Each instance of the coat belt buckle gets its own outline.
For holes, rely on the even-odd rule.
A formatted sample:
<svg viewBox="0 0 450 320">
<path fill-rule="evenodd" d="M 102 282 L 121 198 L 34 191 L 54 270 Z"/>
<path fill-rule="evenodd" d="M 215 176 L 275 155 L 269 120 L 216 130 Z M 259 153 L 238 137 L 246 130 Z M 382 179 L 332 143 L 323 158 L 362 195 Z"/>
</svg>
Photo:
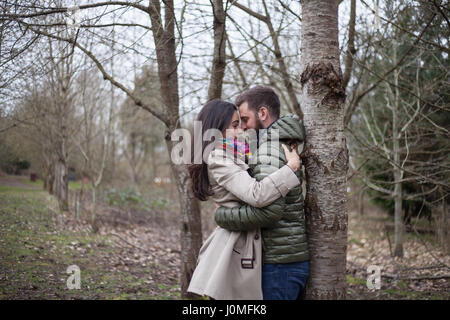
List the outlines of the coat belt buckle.
<svg viewBox="0 0 450 320">
<path fill-rule="evenodd" d="M 254 267 L 253 263 L 254 259 L 248 258 L 242 258 L 241 261 L 241 265 L 243 269 L 253 269 Z"/>
</svg>

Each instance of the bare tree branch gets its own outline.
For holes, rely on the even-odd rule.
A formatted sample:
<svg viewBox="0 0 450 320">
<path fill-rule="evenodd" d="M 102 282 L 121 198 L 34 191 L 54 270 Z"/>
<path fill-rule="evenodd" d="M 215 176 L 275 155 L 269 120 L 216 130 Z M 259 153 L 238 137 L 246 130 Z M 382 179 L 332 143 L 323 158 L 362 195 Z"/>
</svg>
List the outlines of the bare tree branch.
<svg viewBox="0 0 450 320">
<path fill-rule="evenodd" d="M 343 76 L 342 85 L 345 90 L 349 82 L 352 70 L 354 55 L 356 51 L 354 43 L 355 37 L 356 12 L 356 0 L 351 0 L 350 19 L 349 25 L 347 50 L 345 64 L 345 70 Z"/>
</svg>

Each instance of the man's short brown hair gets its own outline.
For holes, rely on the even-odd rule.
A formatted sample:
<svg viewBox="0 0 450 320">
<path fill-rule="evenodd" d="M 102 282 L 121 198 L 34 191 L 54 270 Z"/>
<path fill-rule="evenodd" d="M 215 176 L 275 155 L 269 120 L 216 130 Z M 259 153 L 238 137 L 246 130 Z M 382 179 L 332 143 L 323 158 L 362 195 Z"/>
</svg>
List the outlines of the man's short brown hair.
<svg viewBox="0 0 450 320">
<path fill-rule="evenodd" d="M 280 117 L 280 102 L 279 98 L 275 92 L 272 88 L 259 85 L 252 88 L 244 92 L 237 97 L 235 104 L 238 107 L 245 102 L 247 102 L 249 107 L 256 113 L 258 112 L 260 108 L 264 106 L 268 109 L 269 113 L 272 118 L 277 119 Z"/>
</svg>

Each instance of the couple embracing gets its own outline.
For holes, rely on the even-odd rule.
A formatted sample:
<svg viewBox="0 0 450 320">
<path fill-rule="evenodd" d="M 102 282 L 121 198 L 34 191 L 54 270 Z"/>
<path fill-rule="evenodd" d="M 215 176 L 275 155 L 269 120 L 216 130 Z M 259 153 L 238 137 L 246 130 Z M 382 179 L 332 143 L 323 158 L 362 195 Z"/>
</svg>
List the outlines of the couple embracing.
<svg viewBox="0 0 450 320">
<path fill-rule="evenodd" d="M 280 101 L 275 92 L 269 87 L 257 86 L 246 91 L 237 98 L 235 104 L 219 100 L 211 100 L 203 108 L 196 119 L 202 123 L 202 130 L 215 129 L 222 133 L 224 139 L 214 142 L 214 147 L 201 164 L 194 164 L 189 167 L 195 196 L 200 200 L 212 199 L 216 205 L 215 220 L 218 226 L 203 244 L 188 290 L 193 293 L 219 300 L 245 299 L 250 300 L 295 300 L 302 295 L 309 273 L 309 255 L 304 215 L 300 163 L 297 147 L 303 142 L 305 135 L 303 124 L 295 115 L 280 116 Z M 255 153 L 250 153 L 248 144 L 238 138 L 253 130 L 257 149 Z M 202 143 L 203 152 L 207 146 Z"/>
</svg>

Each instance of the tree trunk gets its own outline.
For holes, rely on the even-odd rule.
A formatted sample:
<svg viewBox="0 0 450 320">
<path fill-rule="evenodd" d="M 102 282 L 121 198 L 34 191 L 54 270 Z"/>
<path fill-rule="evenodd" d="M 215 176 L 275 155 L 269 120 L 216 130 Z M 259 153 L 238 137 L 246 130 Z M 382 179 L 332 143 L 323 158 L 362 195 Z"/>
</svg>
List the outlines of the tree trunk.
<svg viewBox="0 0 450 320">
<path fill-rule="evenodd" d="M 346 57 L 345 62 L 345 69 L 343 77 L 343 86 L 344 90 L 345 90 L 349 82 L 351 74 L 353 62 L 354 58 L 353 57 L 356 52 L 354 41 L 355 39 L 356 12 L 356 0 L 351 0 L 350 5 L 350 18 L 348 32 L 348 40 Z M 345 123 L 345 118 L 344 121 Z"/>
<path fill-rule="evenodd" d="M 366 188 L 361 188 L 360 193 L 359 191 L 358 204 L 358 209 L 359 215 L 363 216 L 364 214 L 364 197 L 366 190 Z"/>
<path fill-rule="evenodd" d="M 45 170 L 43 178 L 43 189 L 45 190 L 51 195 L 53 194 L 54 178 L 54 171 L 53 166 L 50 161 L 51 160 L 46 159 L 46 167 L 43 169 Z"/>
<path fill-rule="evenodd" d="M 96 233 L 99 231 L 99 225 L 97 219 L 97 187 L 94 182 L 91 184 L 92 188 L 92 201 L 91 224 L 92 230 L 95 234 Z"/>
<path fill-rule="evenodd" d="M 394 256 L 399 257 L 403 257 L 403 237 L 404 229 L 402 201 L 402 183 L 396 183 L 394 188 L 395 198 L 394 196 L 395 204 L 395 225 Z M 395 176 L 399 176 L 396 173 Z"/>
<path fill-rule="evenodd" d="M 150 155 L 152 171 L 151 177 L 151 181 L 154 182 L 156 177 L 157 177 L 158 167 L 157 158 L 158 158 L 155 151 L 155 145 L 152 145 L 150 148 Z"/>
<path fill-rule="evenodd" d="M 132 132 L 130 137 L 131 153 L 131 157 L 129 161 L 130 167 L 130 178 L 132 186 L 135 187 L 138 183 L 138 178 L 136 168 L 137 170 L 137 157 L 136 152 L 137 154 L 137 148 L 136 133 Z"/>
<path fill-rule="evenodd" d="M 444 188 L 440 187 L 440 193 L 442 197 L 442 205 L 437 207 L 436 213 L 438 217 L 436 218 L 437 224 L 437 233 L 438 241 L 442 248 L 444 253 L 450 254 L 450 237 L 449 222 L 448 224 L 449 218 L 449 212 L 447 204 L 447 200 L 444 194 L 443 189 Z"/>
<path fill-rule="evenodd" d="M 400 167 L 402 165 L 400 159 L 400 133 L 398 113 L 400 108 L 399 93 L 398 87 L 399 71 L 395 69 L 394 74 L 394 82 L 396 86 L 394 89 L 395 95 L 393 96 L 392 111 L 392 125 L 393 147 L 393 158 L 395 165 L 393 165 L 393 171 L 395 184 L 394 189 L 395 213 L 395 229 L 394 252 L 394 256 L 399 257 L 403 257 L 403 244 L 404 222 L 402 202 L 402 183 L 403 173 Z M 397 45 L 394 43 L 394 52 L 393 57 L 394 61 L 397 61 Z"/>
<path fill-rule="evenodd" d="M 394 179 L 396 182 L 394 188 L 395 213 L 394 215 L 395 225 L 394 256 L 399 257 L 403 257 L 403 243 L 404 223 L 404 219 L 402 203 L 402 183 L 398 181 L 402 180 L 402 172 L 400 168 L 394 166 Z M 398 135 L 397 120 L 397 115 L 396 104 L 393 107 L 393 144 L 394 162 L 400 165 L 400 149 Z"/>
<path fill-rule="evenodd" d="M 348 168 L 348 153 L 344 131 L 344 105 L 345 95 L 342 83 L 342 75 L 339 59 L 338 32 L 338 10 L 339 0 L 301 0 L 302 10 L 301 63 L 301 102 L 304 113 L 304 122 L 306 130 L 306 138 L 305 149 L 302 155 L 305 166 L 307 189 L 305 203 L 308 237 L 311 260 L 310 275 L 306 291 L 306 299 L 346 299 L 346 257 L 347 239 L 346 176 Z"/>
<path fill-rule="evenodd" d="M 186 165 L 176 165 L 171 161 L 172 172 L 174 176 L 179 194 L 179 198 L 181 213 L 181 259 L 181 286 L 182 298 L 194 298 L 196 297 L 186 292 L 189 285 L 191 278 L 197 263 L 197 259 L 202 243 L 202 227 L 199 201 L 195 197 L 192 190 L 192 182 L 188 171 Z M 172 151 L 172 141 L 167 140 L 167 146 L 170 157 Z"/>
<path fill-rule="evenodd" d="M 226 58 L 225 54 L 226 42 L 225 15 L 223 7 L 223 0 L 215 0 L 211 2 L 213 5 L 214 23 L 213 21 L 214 35 L 214 50 L 212 68 L 210 82 L 208 92 L 208 100 L 222 97 L 222 90 L 223 80 L 226 64 Z"/>
<path fill-rule="evenodd" d="M 161 4 L 159 0 L 152 0 L 149 9 L 149 14 L 152 24 L 152 29 L 156 51 L 161 95 L 163 104 L 165 108 L 164 115 L 160 115 L 160 119 L 164 122 L 168 130 L 165 137 L 169 156 L 170 159 L 172 150 L 171 132 L 179 127 L 179 100 L 177 67 L 178 63 L 176 55 L 175 38 L 175 25 L 176 19 L 173 0 L 168 0 L 164 1 L 164 23 L 163 25 L 161 10 Z M 202 241 L 200 207 L 197 199 L 194 197 L 191 186 L 191 180 L 187 169 L 185 165 L 175 165 L 171 160 L 171 166 L 180 196 L 180 206 L 182 222 L 181 231 L 181 290 L 182 298 L 188 298 L 191 296 L 186 292 L 193 272 L 195 268 Z"/>
<path fill-rule="evenodd" d="M 58 159 L 55 165 L 55 195 L 57 196 L 59 207 L 61 211 L 69 211 L 69 201 L 68 178 L 68 173 L 67 164 L 64 159 Z"/>
<path fill-rule="evenodd" d="M 113 131 L 112 135 L 111 150 L 110 156 L 111 166 L 110 164 L 111 170 L 110 178 L 111 182 L 112 180 L 116 175 L 116 135 L 114 131 Z"/>
<path fill-rule="evenodd" d="M 44 189 L 51 195 L 55 194 L 54 193 L 54 178 L 53 173 L 49 173 L 45 176 L 44 185 Z"/>
<path fill-rule="evenodd" d="M 60 211 L 69 211 L 69 199 L 68 176 L 68 172 L 67 155 L 66 148 L 67 134 L 66 132 L 67 128 L 64 124 L 64 113 L 58 114 L 60 122 L 58 136 L 56 143 L 56 147 L 55 151 L 56 155 L 56 161 L 54 167 L 55 172 L 54 176 L 55 180 L 55 194 L 58 200 Z"/>
</svg>

